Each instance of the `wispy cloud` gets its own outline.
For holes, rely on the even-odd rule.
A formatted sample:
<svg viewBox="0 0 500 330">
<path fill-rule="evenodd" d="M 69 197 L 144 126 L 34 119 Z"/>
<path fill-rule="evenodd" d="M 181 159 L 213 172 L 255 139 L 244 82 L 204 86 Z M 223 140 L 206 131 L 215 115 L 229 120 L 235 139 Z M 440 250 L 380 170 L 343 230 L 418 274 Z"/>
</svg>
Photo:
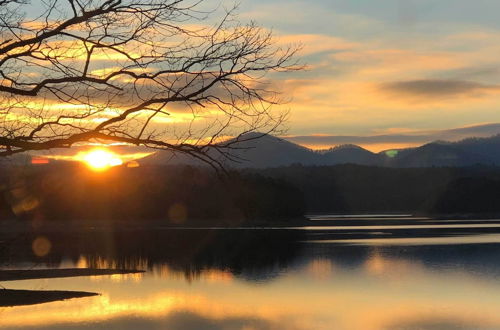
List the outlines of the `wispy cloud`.
<svg viewBox="0 0 500 330">
<path fill-rule="evenodd" d="M 458 80 L 421 79 L 423 80 L 398 81 L 380 84 L 382 90 L 397 94 L 421 97 L 444 97 L 462 95 L 469 95 L 472 93 L 479 93 L 489 91 L 500 91 L 500 86 L 496 85 L 489 85 L 471 81 Z"/>
</svg>

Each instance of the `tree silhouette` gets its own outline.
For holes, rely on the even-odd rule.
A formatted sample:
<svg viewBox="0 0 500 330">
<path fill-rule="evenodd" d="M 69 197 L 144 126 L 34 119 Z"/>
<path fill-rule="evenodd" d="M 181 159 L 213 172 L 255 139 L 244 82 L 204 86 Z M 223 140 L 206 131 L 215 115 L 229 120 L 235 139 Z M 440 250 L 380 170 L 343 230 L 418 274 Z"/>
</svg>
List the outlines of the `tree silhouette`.
<svg viewBox="0 0 500 330">
<path fill-rule="evenodd" d="M 32 2 L 27 0 L 0 0 L 0 155 L 4 156 L 26 151 L 68 147 L 89 141 L 116 142 L 138 145 L 190 154 L 217 167 L 221 165 L 218 157 L 209 148 L 225 156 L 250 131 L 277 132 L 286 116 L 286 112 L 271 110 L 271 106 L 283 101 L 276 91 L 269 73 L 301 69 L 294 60 L 297 48 L 289 46 L 281 47 L 274 40 L 272 33 L 252 23 L 240 25 L 233 9 L 225 10 L 221 18 L 213 20 L 220 9 L 207 12 L 204 0 L 49 0 Z M 229 135 L 237 139 L 226 140 Z"/>
</svg>

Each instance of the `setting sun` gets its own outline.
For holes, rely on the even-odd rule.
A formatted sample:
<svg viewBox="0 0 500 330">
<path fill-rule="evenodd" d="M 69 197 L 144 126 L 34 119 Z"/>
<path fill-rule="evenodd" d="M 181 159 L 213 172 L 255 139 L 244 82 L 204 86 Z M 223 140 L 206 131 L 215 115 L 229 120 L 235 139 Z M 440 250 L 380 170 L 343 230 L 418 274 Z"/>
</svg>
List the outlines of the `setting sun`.
<svg viewBox="0 0 500 330">
<path fill-rule="evenodd" d="M 116 154 L 112 152 L 108 151 L 104 149 L 94 149 L 83 155 L 82 160 L 92 169 L 98 171 L 102 171 L 114 166 L 122 165 L 123 162 L 120 157 Z"/>
</svg>

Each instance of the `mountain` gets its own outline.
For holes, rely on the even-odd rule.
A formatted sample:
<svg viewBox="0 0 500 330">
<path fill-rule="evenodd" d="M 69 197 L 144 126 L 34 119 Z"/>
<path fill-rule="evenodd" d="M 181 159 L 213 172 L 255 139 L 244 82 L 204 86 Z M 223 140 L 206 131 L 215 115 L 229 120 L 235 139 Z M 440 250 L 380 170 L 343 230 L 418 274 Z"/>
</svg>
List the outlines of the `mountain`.
<svg viewBox="0 0 500 330">
<path fill-rule="evenodd" d="M 457 142 L 450 144 L 457 147 L 466 152 L 480 156 L 485 158 L 495 164 L 500 164 L 500 135 L 496 135 L 488 138 L 470 138 Z"/>
<path fill-rule="evenodd" d="M 388 133 L 384 134 L 363 136 L 355 135 L 330 135 L 326 134 L 316 135 L 297 135 L 287 136 L 286 139 L 292 142 L 303 145 L 340 145 L 348 143 L 359 145 L 375 145 L 384 144 L 389 145 L 395 143 L 406 143 L 410 145 L 416 146 L 435 141 L 459 141 L 469 137 L 490 137 L 500 132 L 500 123 L 489 123 L 491 124 L 476 125 L 472 126 L 448 129 L 441 130 L 415 131 L 411 133 Z"/>
<path fill-rule="evenodd" d="M 373 153 L 359 146 L 350 144 L 346 144 L 332 148 L 322 153 L 323 155 L 322 163 L 325 165 L 346 164 L 349 163 L 353 164 L 366 165 L 380 165 L 385 158 L 385 156 Z"/>
<path fill-rule="evenodd" d="M 22 153 L 20 154 L 16 154 L 11 156 L 5 157 L 0 157 L 0 164 L 1 166 L 20 165 L 26 165 L 31 163 L 32 156 L 30 154 L 26 153 Z"/>
<path fill-rule="evenodd" d="M 315 165 L 321 163 L 321 155 L 312 150 L 293 143 L 267 134 L 253 133 L 249 133 L 240 137 L 241 142 L 239 142 L 229 151 L 232 161 L 223 157 L 215 150 L 210 150 L 208 155 L 220 161 L 229 167 L 239 168 L 246 167 L 273 167 L 286 166 L 291 164 L 298 163 L 305 165 Z M 169 164 L 173 165 L 180 164 L 199 165 L 204 163 L 187 155 L 165 151 L 162 151 L 138 161 L 142 164 Z M 225 143 L 232 143 L 236 141 L 232 139 Z"/>
<path fill-rule="evenodd" d="M 208 152 L 211 156 L 222 161 L 226 166 L 236 168 L 260 168 L 285 166 L 296 164 L 320 166 L 324 165 L 353 164 L 375 166 L 400 167 L 451 167 L 470 166 L 478 164 L 489 165 L 500 165 L 500 135 L 493 136 L 488 138 L 470 138 L 456 142 L 437 141 L 414 148 L 391 150 L 378 153 L 374 153 L 355 145 L 350 144 L 338 146 L 327 150 L 314 151 L 280 138 L 265 134 L 255 133 L 249 133 L 240 138 L 245 141 L 237 143 L 235 149 L 231 150 L 231 156 L 239 161 L 230 161 L 221 157 L 214 151 Z M 139 162 L 146 164 L 184 164 L 199 165 L 203 163 L 184 155 L 175 155 L 170 152 L 162 151 L 143 159 Z"/>
<path fill-rule="evenodd" d="M 489 165 L 500 165 L 500 134 L 487 138 L 470 138 L 455 142 L 436 141 L 414 148 L 387 150 L 379 153 L 373 153 L 356 145 L 348 144 L 335 147 L 327 150 L 315 151 L 286 140 L 268 134 L 254 133 L 243 134 L 238 140 L 229 140 L 224 143 L 235 143 L 230 151 L 230 158 L 225 158 L 215 148 L 208 151 L 208 155 L 230 168 L 258 168 L 288 166 L 294 164 L 319 166 L 345 164 L 392 167 L 452 167 L 469 166 L 478 164 Z M 159 151 L 137 161 L 142 165 L 178 165 L 182 164 L 198 166 L 207 164 L 188 155 L 166 151 Z M 18 155 L 4 159 L 0 158 L 0 165 L 31 163 L 31 153 Z M 136 147 L 122 146 L 115 146 L 111 149 L 118 153 L 128 154 L 132 152 L 143 153 L 151 150 Z"/>
<path fill-rule="evenodd" d="M 417 148 L 413 148 L 403 149 L 395 151 L 391 160 L 385 163 L 390 166 L 399 167 L 404 167 L 457 166 L 468 166 L 480 164 L 485 165 L 500 165 L 500 135 L 496 135 L 488 138 L 470 138 L 455 142 L 436 141 Z M 385 154 L 389 153 L 386 150 Z"/>
<path fill-rule="evenodd" d="M 241 160 L 238 162 L 230 162 L 226 164 L 235 167 L 276 167 L 299 163 L 305 165 L 314 165 L 322 162 L 321 155 L 312 150 L 282 139 L 266 134 L 250 133 L 242 136 L 241 139 L 245 141 L 237 143 L 237 148 L 230 152 L 231 156 Z"/>
<path fill-rule="evenodd" d="M 477 154 L 462 149 L 459 145 L 455 145 L 448 143 L 435 142 L 417 148 L 405 149 L 401 150 L 392 160 L 389 164 L 390 166 L 399 167 L 429 167 L 434 166 L 438 167 L 459 166 L 469 166 L 477 164 L 491 164 L 491 161 L 487 158 Z"/>
<path fill-rule="evenodd" d="M 381 163 L 381 155 L 375 154 L 358 146 L 352 145 L 345 145 L 321 151 L 315 151 L 280 138 L 267 134 L 253 133 L 249 133 L 240 137 L 241 142 L 237 142 L 234 149 L 230 150 L 230 155 L 233 160 L 225 159 L 219 155 L 216 151 L 209 151 L 210 156 L 224 163 L 226 166 L 236 168 L 260 168 L 286 166 L 294 164 L 309 165 L 329 165 L 350 163 L 368 165 L 377 165 Z M 142 164 L 169 164 L 173 165 L 180 164 L 199 165 L 201 162 L 185 155 L 162 151 L 138 161 Z M 236 140 L 229 140 L 229 144 Z"/>
</svg>

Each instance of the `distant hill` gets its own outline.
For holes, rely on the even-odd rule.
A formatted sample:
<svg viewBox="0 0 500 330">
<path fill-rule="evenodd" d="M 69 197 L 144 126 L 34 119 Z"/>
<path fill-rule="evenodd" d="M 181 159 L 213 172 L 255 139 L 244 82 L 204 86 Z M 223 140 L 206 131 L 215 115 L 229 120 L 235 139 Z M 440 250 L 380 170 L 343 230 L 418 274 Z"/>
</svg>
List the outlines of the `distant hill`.
<svg viewBox="0 0 500 330">
<path fill-rule="evenodd" d="M 500 135 L 496 135 L 489 138 L 469 138 L 455 143 L 451 143 L 465 152 L 466 152 L 480 156 L 490 161 L 495 164 L 500 164 Z"/>
<path fill-rule="evenodd" d="M 469 138 L 461 141 L 455 142 L 436 141 L 417 148 L 412 148 L 397 150 L 390 161 L 386 162 L 389 166 L 400 167 L 419 167 L 442 166 L 467 166 L 480 164 L 483 165 L 500 165 L 500 135 L 496 135 L 488 138 Z M 381 154 L 388 155 L 387 151 Z"/>
<path fill-rule="evenodd" d="M 416 148 L 402 150 L 388 163 L 392 166 L 397 167 L 423 167 L 436 166 L 440 167 L 447 166 L 468 166 L 478 164 L 489 164 L 492 162 L 487 158 L 472 152 L 468 152 L 464 150 L 458 145 L 435 142 Z"/>
<path fill-rule="evenodd" d="M 322 157 L 319 153 L 291 142 L 266 134 L 261 136 L 257 133 L 252 133 L 242 136 L 242 140 L 248 140 L 237 144 L 237 148 L 230 152 L 232 156 L 240 160 L 239 162 L 229 162 L 228 165 L 235 167 L 248 167 L 249 163 L 252 167 L 273 167 L 286 166 L 291 164 L 298 163 L 305 165 L 314 165 L 322 162 Z"/>
<path fill-rule="evenodd" d="M 231 158 L 225 158 L 215 149 L 207 151 L 209 155 L 229 168 L 261 168 L 286 166 L 294 164 L 300 164 L 306 166 L 322 166 L 346 164 L 391 167 L 458 167 L 476 165 L 500 165 L 500 135 L 484 138 L 469 138 L 456 142 L 437 141 L 414 148 L 387 150 L 379 153 L 374 153 L 353 144 L 342 145 L 325 150 L 315 151 L 278 137 L 266 134 L 256 133 L 249 133 L 241 136 L 239 142 L 234 145 L 230 152 Z M 188 155 L 166 151 L 160 151 L 137 161 L 142 165 L 192 165 L 197 166 L 206 164 Z M 26 153 L 7 158 L 0 158 L 0 165 L 17 164 L 30 164 L 32 154 Z M 152 150 L 139 147 L 115 146 L 111 149 L 118 153 L 148 152 Z M 80 149 L 72 149 L 73 154 Z M 225 143 L 234 142 L 236 140 L 230 140 Z M 51 153 L 58 154 L 55 150 Z M 63 151 L 69 153 L 68 149 Z"/>
<path fill-rule="evenodd" d="M 487 138 L 470 138 L 456 142 L 437 141 L 415 148 L 389 150 L 378 153 L 374 153 L 355 145 L 349 144 L 338 146 L 327 150 L 315 151 L 276 137 L 265 134 L 251 133 L 241 137 L 244 141 L 237 144 L 235 149 L 230 151 L 234 161 L 224 159 L 214 151 L 209 154 L 223 162 L 226 166 L 236 168 L 254 168 L 277 167 L 295 164 L 323 166 L 327 165 L 352 164 L 375 166 L 400 167 L 454 167 L 469 166 L 478 164 L 487 165 L 500 165 L 500 135 Z M 171 152 L 160 152 L 139 161 L 144 164 L 184 164 L 199 165 L 203 163 L 184 155 L 172 154 Z"/>
<path fill-rule="evenodd" d="M 292 164 L 313 165 L 329 165 L 350 163 L 368 165 L 376 165 L 381 163 L 382 156 L 371 152 L 355 145 L 345 145 L 322 151 L 315 151 L 283 139 L 266 134 L 254 133 L 249 133 L 241 137 L 242 142 L 238 142 L 234 149 L 230 150 L 231 159 L 225 159 L 215 151 L 211 151 L 210 155 L 219 160 L 227 166 L 235 168 L 258 168 L 288 166 Z M 143 164 L 184 164 L 197 165 L 202 163 L 185 155 L 162 151 L 138 161 Z"/>
<path fill-rule="evenodd" d="M 7 157 L 0 157 L 0 166 L 19 165 L 23 165 L 30 164 L 31 162 L 32 157 L 30 154 L 26 153 L 20 153 L 22 154 L 17 154 Z"/>
<path fill-rule="evenodd" d="M 291 164 L 298 163 L 305 165 L 315 165 L 322 162 L 322 155 L 312 150 L 282 139 L 266 134 L 254 133 L 244 134 L 241 138 L 241 142 L 238 142 L 230 152 L 232 160 L 226 159 L 214 150 L 209 151 L 210 156 L 220 161 L 229 167 L 239 168 L 252 167 L 273 167 L 286 166 Z M 186 155 L 166 151 L 162 151 L 148 157 L 144 158 L 139 161 L 142 164 L 187 164 L 196 165 L 203 163 Z M 228 140 L 229 144 L 235 140 Z"/>
<path fill-rule="evenodd" d="M 386 157 L 385 155 L 376 154 L 369 151 L 361 147 L 350 144 L 346 144 L 348 145 L 343 145 L 332 148 L 322 153 L 322 165 L 331 165 L 344 164 L 351 163 L 349 164 L 370 165 L 381 165 Z"/>
</svg>

